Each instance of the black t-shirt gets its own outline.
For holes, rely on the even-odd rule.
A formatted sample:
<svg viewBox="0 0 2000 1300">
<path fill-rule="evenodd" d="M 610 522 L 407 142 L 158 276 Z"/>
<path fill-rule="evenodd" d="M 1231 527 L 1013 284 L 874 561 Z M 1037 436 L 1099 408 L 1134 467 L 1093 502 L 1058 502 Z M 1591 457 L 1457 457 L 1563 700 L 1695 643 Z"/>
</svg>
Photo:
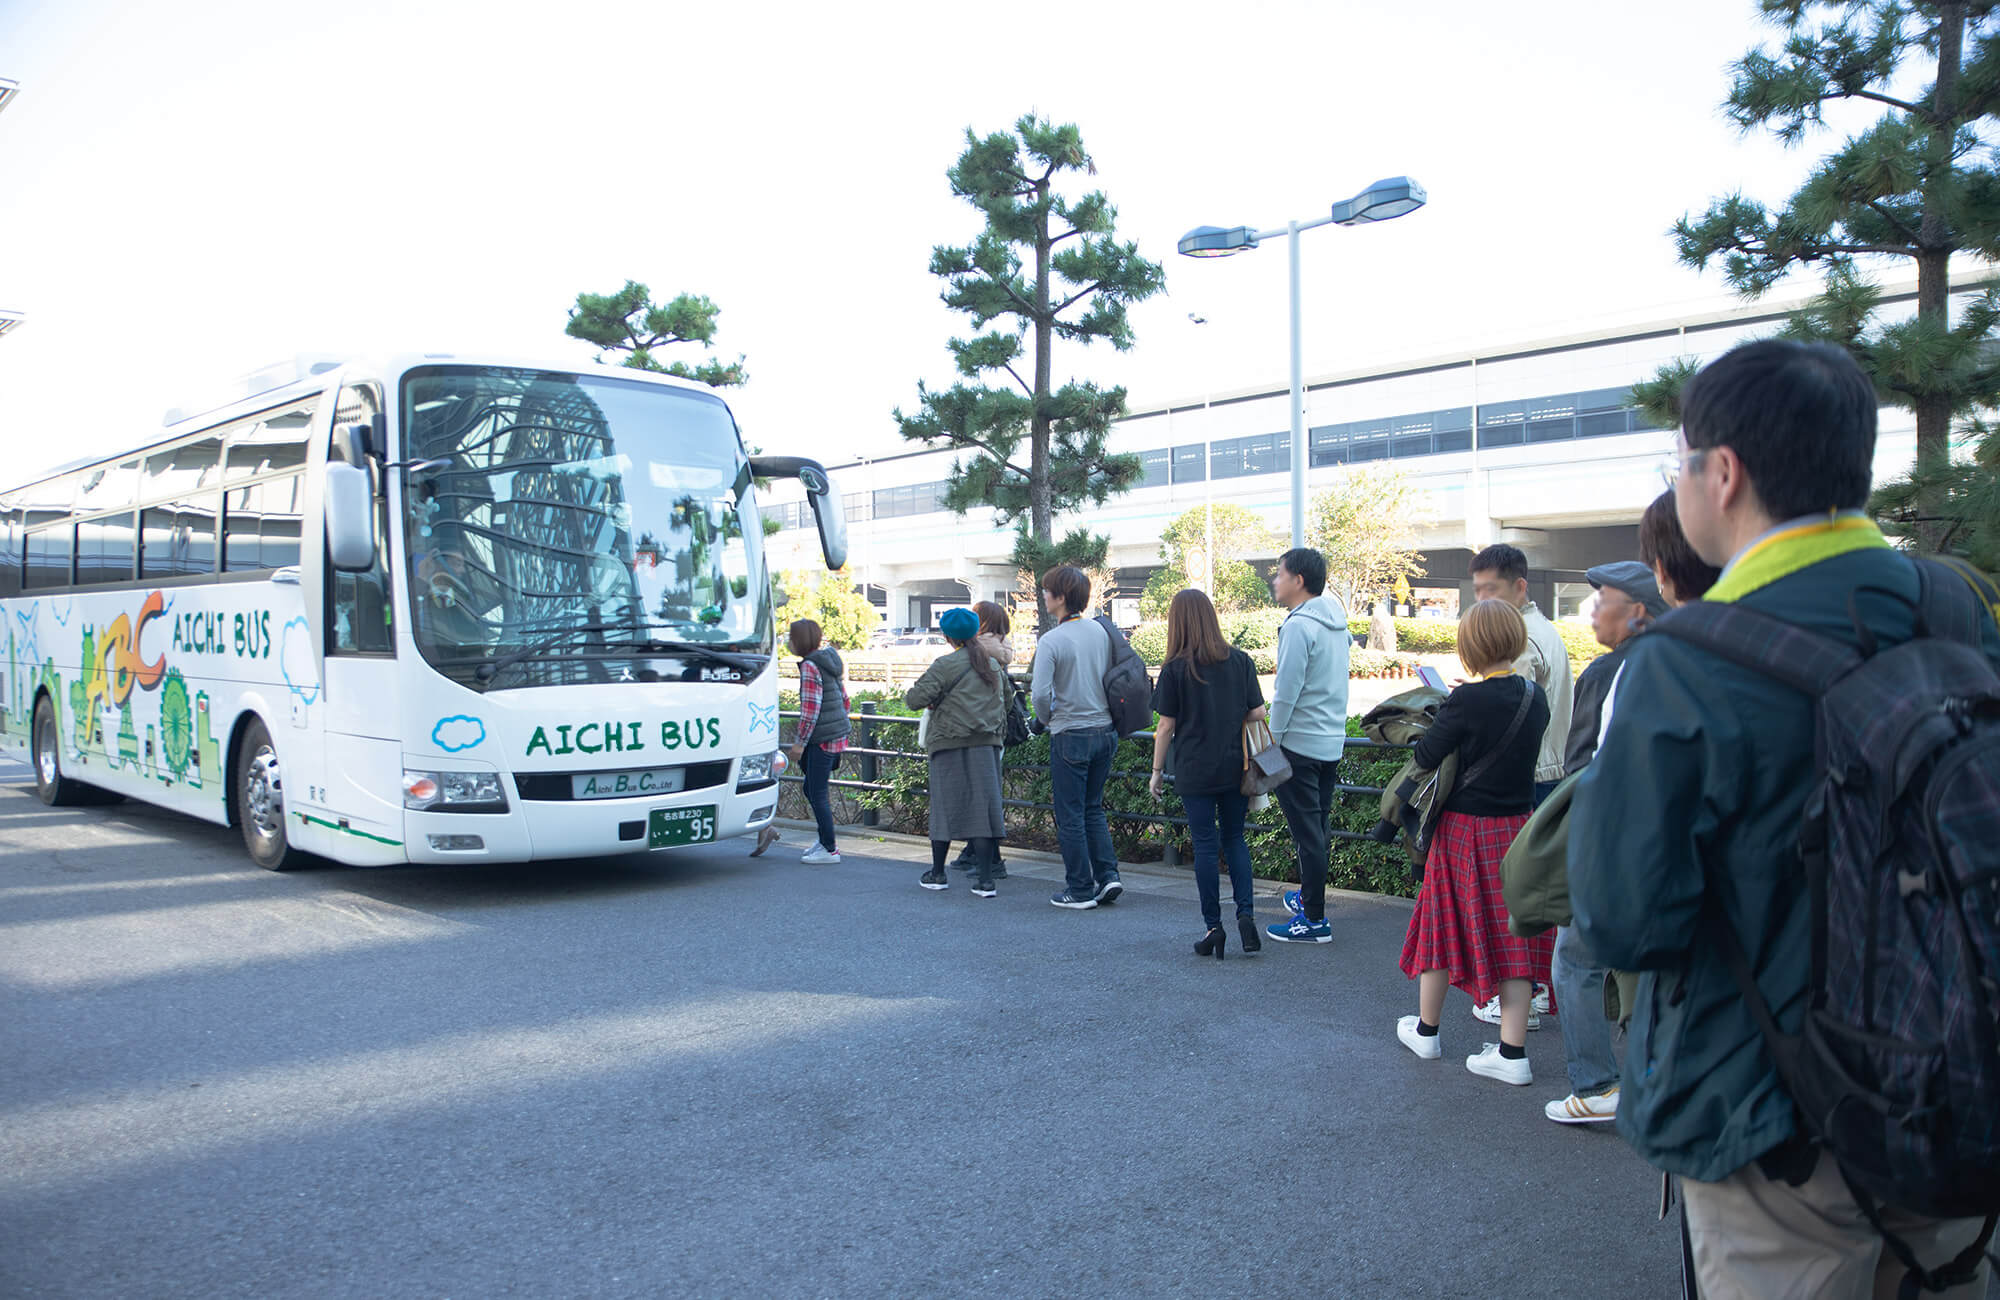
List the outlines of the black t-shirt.
<svg viewBox="0 0 2000 1300">
<path fill-rule="evenodd" d="M 1534 778 L 1542 738 L 1550 717 L 1549 703 L 1532 681 L 1511 674 L 1458 686 L 1448 694 L 1431 726 L 1417 742 L 1414 756 L 1419 766 L 1433 770 L 1454 750 L 1458 751 L 1459 775 L 1444 810 L 1476 816 L 1505 816 L 1529 813 L 1533 808 Z M 1499 744 L 1518 712 L 1524 687 L 1533 694 L 1530 709 L 1504 751 L 1473 784 L 1466 783 L 1465 774 Z"/>
<path fill-rule="evenodd" d="M 1211 794 L 1239 790 L 1243 771 L 1242 726 L 1246 714 L 1264 703 L 1254 665 L 1245 652 L 1232 648 L 1224 661 L 1200 667 L 1201 682 L 1195 681 L 1185 657 L 1174 659 L 1162 667 L 1152 701 L 1156 714 L 1176 719 L 1170 763 L 1177 790 L 1184 793 Z"/>
</svg>

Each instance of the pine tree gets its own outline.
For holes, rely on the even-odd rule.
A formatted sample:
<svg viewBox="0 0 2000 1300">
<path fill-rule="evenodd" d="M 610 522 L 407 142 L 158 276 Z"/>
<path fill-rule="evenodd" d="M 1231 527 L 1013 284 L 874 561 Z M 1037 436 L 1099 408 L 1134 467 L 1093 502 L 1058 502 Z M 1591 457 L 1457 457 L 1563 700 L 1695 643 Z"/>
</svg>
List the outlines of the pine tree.
<svg viewBox="0 0 2000 1300">
<path fill-rule="evenodd" d="M 1054 344 L 1105 341 L 1121 352 L 1133 344 L 1126 308 L 1162 290 L 1164 270 L 1115 237 L 1116 210 L 1098 190 L 1070 199 L 1057 192 L 1056 181 L 1066 172 L 1096 173 L 1075 125 L 1056 126 L 1031 113 L 1018 119 L 1013 130 L 979 137 L 968 127 L 965 149 L 946 174 L 954 193 L 980 211 L 986 226 L 967 246 L 935 246 L 929 269 L 946 282 L 942 301 L 970 317 L 977 336 L 948 342 L 962 380 L 939 392 L 920 383 L 918 414 L 893 413 L 905 439 L 968 453 L 953 471 L 944 504 L 961 514 L 976 506 L 991 506 L 1001 522 L 1020 524 L 1013 562 L 1038 574 L 1057 561 L 1095 568 L 1104 561 L 1105 539 L 1074 531 L 1059 542 L 1053 535 L 1054 517 L 1132 487 L 1142 472 L 1138 456 L 1111 454 L 1106 444 L 1112 422 L 1125 413 L 1125 390 L 1076 380 L 1054 387 Z M 998 387 L 978 382 L 983 375 L 1002 380 Z"/>
<path fill-rule="evenodd" d="M 1720 257 L 1728 284 L 1746 298 L 1759 297 L 1795 268 L 1824 267 L 1823 293 L 1788 322 L 1782 336 L 1845 346 L 1871 376 L 1884 400 L 1914 411 L 1918 460 L 1910 478 L 1884 487 L 1873 505 L 1887 527 L 1927 549 L 1965 545 L 1967 528 L 1948 513 L 1980 498 L 1952 488 L 1969 470 L 1951 460 L 1951 424 L 2000 399 L 2000 370 L 1991 348 L 2000 319 L 2000 291 L 1990 288 L 1953 323 L 1948 310 L 1949 260 L 1957 252 L 2000 257 L 2000 174 L 1982 137 L 2000 115 L 2000 4 L 1901 0 L 1760 0 L 1760 9 L 1785 35 L 1780 51 L 1754 50 L 1738 63 L 1725 111 L 1742 130 L 1768 129 L 1789 146 L 1823 125 L 1827 106 L 1852 101 L 1883 105 L 1883 116 L 1830 154 L 1775 213 L 1740 193 L 1716 200 L 1699 220 L 1684 216 L 1673 228 L 1681 260 L 1699 269 Z M 1889 325 L 1875 320 L 1880 293 L 1860 275 L 1857 264 L 1906 261 L 1917 266 L 1916 317 Z M 1678 423 L 1678 393 L 1693 367 L 1683 361 L 1635 388 L 1635 396 L 1656 420 Z"/>
<path fill-rule="evenodd" d="M 678 359 L 663 364 L 652 355 L 659 349 L 681 343 L 699 343 L 706 350 L 712 349 L 720 309 L 706 296 L 682 293 L 664 306 L 653 304 L 647 285 L 629 279 L 621 290 L 605 296 L 579 292 L 564 333 L 593 344 L 608 353 L 624 352 L 623 366 L 673 375 L 718 387 L 743 385 L 748 379 L 741 354 L 733 364 L 710 360 L 693 367 Z"/>
</svg>

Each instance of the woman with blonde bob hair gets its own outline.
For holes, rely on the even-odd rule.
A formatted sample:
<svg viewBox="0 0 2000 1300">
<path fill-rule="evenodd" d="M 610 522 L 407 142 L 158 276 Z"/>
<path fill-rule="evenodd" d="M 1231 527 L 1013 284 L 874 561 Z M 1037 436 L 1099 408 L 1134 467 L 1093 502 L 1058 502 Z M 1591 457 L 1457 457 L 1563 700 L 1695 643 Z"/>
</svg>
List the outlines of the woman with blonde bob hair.
<svg viewBox="0 0 2000 1300">
<path fill-rule="evenodd" d="M 1458 652 L 1465 669 L 1479 679 L 1452 690 L 1414 751 L 1417 765 L 1434 770 L 1455 752 L 1458 773 L 1432 840 L 1419 897 L 1399 962 L 1405 974 L 1419 981 L 1419 1014 L 1400 1019 L 1398 1040 L 1421 1059 L 1440 1059 L 1439 1027 L 1447 986 L 1463 989 L 1480 1005 L 1499 995 L 1501 1041 L 1466 1059 L 1470 1072 L 1518 1086 L 1533 1082 L 1525 1047 L 1533 980 L 1548 978 L 1553 942 L 1549 935 L 1526 941 L 1510 934 L 1501 894 L 1500 863 L 1533 808 L 1535 767 L 1550 705 L 1532 681 L 1515 675 L 1512 666 L 1528 646 L 1521 612 L 1508 602 L 1487 598 L 1466 611 L 1458 626 Z"/>
<path fill-rule="evenodd" d="M 1198 589 L 1185 589 L 1174 595 L 1169 612 L 1166 656 L 1152 700 L 1157 718 L 1150 791 L 1159 798 L 1170 749 L 1175 785 L 1186 810 L 1195 858 L 1194 869 L 1206 933 L 1193 947 L 1197 955 L 1223 958 L 1226 946 L 1219 901 L 1219 863 L 1227 861 L 1243 950 L 1253 954 L 1262 948 L 1254 915 L 1250 858 L 1243 830 L 1249 800 L 1240 791 L 1244 765 L 1242 730 L 1245 722 L 1266 715 L 1256 669 L 1247 655 L 1224 639 L 1210 598 Z"/>
</svg>

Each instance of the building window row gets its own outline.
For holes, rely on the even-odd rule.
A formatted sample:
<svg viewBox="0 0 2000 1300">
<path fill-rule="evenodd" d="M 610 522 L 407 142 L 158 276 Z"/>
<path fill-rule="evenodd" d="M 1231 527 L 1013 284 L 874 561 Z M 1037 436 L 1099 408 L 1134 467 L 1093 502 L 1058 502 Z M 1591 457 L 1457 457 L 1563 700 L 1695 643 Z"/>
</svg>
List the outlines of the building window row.
<svg viewBox="0 0 2000 1300">
<path fill-rule="evenodd" d="M 1612 388 L 1487 404 L 1477 407 L 1479 447 L 1509 446 L 1650 431 L 1656 427 L 1631 403 L 1630 388 Z M 1377 419 L 1316 426 L 1309 431 L 1308 453 L 1313 467 L 1469 451 L 1474 442 L 1474 407 L 1463 406 Z M 1291 467 L 1291 433 L 1283 431 L 1138 451 L 1143 471 L 1137 486 L 1146 488 L 1285 472 Z M 847 495 L 846 514 L 849 522 L 942 512 L 949 481 L 940 480 Z M 766 507 L 787 529 L 813 527 L 810 506 L 798 502 Z"/>
<path fill-rule="evenodd" d="M 1631 402 L 1630 388 L 1614 388 L 1487 404 L 1477 407 L 1479 447 L 1508 446 L 1651 431 L 1657 427 Z M 1470 451 L 1474 443 L 1474 407 L 1463 406 L 1370 420 L 1315 426 L 1309 431 L 1308 458 L 1314 467 Z M 1289 431 L 1219 440 L 1205 444 L 1194 443 L 1142 452 L 1145 473 L 1140 486 L 1149 487 L 1288 471 L 1292 451 Z"/>
</svg>

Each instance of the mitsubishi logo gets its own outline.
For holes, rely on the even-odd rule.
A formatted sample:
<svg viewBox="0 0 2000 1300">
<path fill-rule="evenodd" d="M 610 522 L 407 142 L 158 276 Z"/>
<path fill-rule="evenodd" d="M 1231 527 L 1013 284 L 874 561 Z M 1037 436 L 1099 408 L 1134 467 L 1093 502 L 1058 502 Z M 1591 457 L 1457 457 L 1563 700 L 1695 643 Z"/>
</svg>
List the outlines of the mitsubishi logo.
<svg viewBox="0 0 2000 1300">
<path fill-rule="evenodd" d="M 632 669 L 628 666 L 621 669 L 619 679 L 622 682 L 634 682 L 635 680 Z"/>
</svg>

